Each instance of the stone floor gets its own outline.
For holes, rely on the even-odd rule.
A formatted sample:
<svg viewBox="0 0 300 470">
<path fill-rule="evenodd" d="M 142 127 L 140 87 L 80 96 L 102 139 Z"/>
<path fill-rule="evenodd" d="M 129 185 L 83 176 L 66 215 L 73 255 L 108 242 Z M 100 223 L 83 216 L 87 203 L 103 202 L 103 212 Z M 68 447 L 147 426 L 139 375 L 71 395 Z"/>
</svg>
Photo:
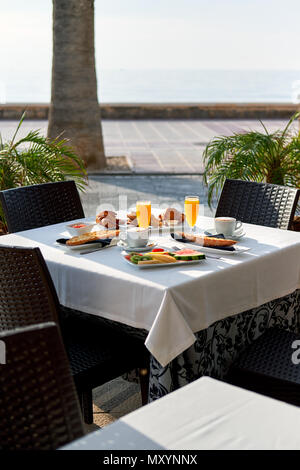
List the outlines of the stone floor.
<svg viewBox="0 0 300 470">
<path fill-rule="evenodd" d="M 136 173 L 177 173 L 198 174 L 203 172 L 202 153 L 207 143 L 214 137 L 218 135 L 229 135 L 235 132 L 240 132 L 250 130 L 263 130 L 258 120 L 138 120 L 132 121 L 128 120 L 103 120 L 102 124 L 106 157 L 126 156 L 129 161 L 132 171 Z M 47 121 L 25 121 L 20 130 L 21 137 L 31 129 L 40 129 L 45 134 L 47 129 Z M 4 140 L 12 136 L 17 124 L 17 121 L 0 121 L 0 132 Z M 271 133 L 287 124 L 285 120 L 267 120 L 263 122 Z"/>
<path fill-rule="evenodd" d="M 207 205 L 207 189 L 203 184 L 201 175 L 150 175 L 141 174 L 137 175 L 90 175 L 88 189 L 85 193 L 81 193 L 81 197 L 86 215 L 86 216 L 91 217 L 102 210 L 106 209 L 115 210 L 128 210 L 132 207 L 135 211 L 135 204 L 137 200 L 150 200 L 153 208 L 158 208 L 163 209 L 168 206 L 180 205 L 183 209 L 184 200 L 186 195 L 190 194 L 199 196 L 200 202 L 200 215 L 205 215 L 210 216 L 212 212 Z"/>
</svg>

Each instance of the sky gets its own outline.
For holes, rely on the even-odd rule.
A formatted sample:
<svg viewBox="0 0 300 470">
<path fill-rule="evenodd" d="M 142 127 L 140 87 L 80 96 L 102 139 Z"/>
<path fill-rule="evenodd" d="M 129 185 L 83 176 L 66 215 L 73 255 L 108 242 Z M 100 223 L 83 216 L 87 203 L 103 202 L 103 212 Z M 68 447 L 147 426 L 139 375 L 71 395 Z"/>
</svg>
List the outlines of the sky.
<svg viewBox="0 0 300 470">
<path fill-rule="evenodd" d="M 95 37 L 97 67 L 104 69 L 259 69 L 300 69 L 299 30 L 300 4 L 299 0 L 95 0 Z M 0 0 L 1 23 L 0 34 L 0 57 L 1 69 L 8 67 L 20 73 L 23 67 L 48 70 L 51 68 L 52 4 L 51 0 Z"/>
<path fill-rule="evenodd" d="M 95 0 L 95 45 L 97 76 L 105 69 L 141 70 L 146 69 L 186 70 L 197 69 L 254 70 L 258 69 L 271 70 L 300 70 L 299 36 L 300 0 Z M 1 20 L 0 37 L 0 100 L 4 93 L 1 86 L 18 88 L 22 81 L 35 84 L 38 80 L 45 95 L 49 96 L 49 85 L 51 74 L 52 40 L 52 0 L 0 0 L 0 16 Z"/>
</svg>

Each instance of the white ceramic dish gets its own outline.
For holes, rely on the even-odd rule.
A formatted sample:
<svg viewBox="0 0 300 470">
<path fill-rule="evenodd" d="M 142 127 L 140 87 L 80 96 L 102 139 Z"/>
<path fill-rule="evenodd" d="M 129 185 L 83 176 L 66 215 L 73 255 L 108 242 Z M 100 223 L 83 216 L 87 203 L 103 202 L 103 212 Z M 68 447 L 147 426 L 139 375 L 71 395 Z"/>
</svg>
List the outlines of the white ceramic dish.
<svg viewBox="0 0 300 470">
<path fill-rule="evenodd" d="M 146 246 L 142 247 L 129 247 L 125 242 L 121 241 L 119 241 L 117 245 L 123 249 L 125 251 L 130 253 L 131 252 L 145 252 L 150 250 L 156 246 L 157 244 L 157 243 L 150 240 Z"/>
<path fill-rule="evenodd" d="M 220 256 L 230 255 L 230 256 L 244 253 L 250 250 L 252 248 L 241 246 L 234 246 L 235 249 L 233 251 L 215 248 L 209 247 L 205 247 L 192 243 L 180 243 L 177 239 L 176 242 L 181 244 L 182 248 L 187 247 L 185 248 L 189 248 L 203 252 L 212 253 L 213 253 Z"/>
<path fill-rule="evenodd" d="M 165 263 L 151 264 L 147 264 L 141 265 L 132 263 L 123 256 L 122 256 L 124 261 L 128 264 L 138 269 L 144 269 L 162 267 L 172 267 L 176 266 L 179 267 L 183 265 L 191 265 L 200 263 L 200 262 L 206 260 L 204 259 L 195 260 L 189 261 L 179 261 L 175 263 Z"/>
<path fill-rule="evenodd" d="M 229 239 L 235 240 L 239 240 L 245 236 L 246 234 L 247 233 L 243 230 L 242 230 L 233 235 L 226 237 Z M 203 233 L 206 235 L 211 235 L 213 236 L 217 234 L 216 229 L 214 228 L 210 228 L 212 229 L 208 229 Z"/>
<path fill-rule="evenodd" d="M 94 223 L 87 222 L 83 221 L 79 221 L 77 222 L 73 222 L 70 224 L 66 225 L 66 229 L 68 233 L 71 237 L 84 235 L 83 234 L 91 232 L 93 228 L 96 224 Z M 80 224 L 84 224 L 84 227 L 79 228 L 71 227 L 74 225 L 78 225 Z"/>
</svg>

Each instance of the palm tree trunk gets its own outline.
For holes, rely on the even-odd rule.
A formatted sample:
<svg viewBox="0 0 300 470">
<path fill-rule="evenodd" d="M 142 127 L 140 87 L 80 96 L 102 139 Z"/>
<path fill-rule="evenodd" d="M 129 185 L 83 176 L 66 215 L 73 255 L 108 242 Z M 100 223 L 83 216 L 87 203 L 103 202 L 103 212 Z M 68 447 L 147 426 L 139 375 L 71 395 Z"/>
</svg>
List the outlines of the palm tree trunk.
<svg viewBox="0 0 300 470">
<path fill-rule="evenodd" d="M 53 0 L 53 52 L 52 75 L 52 87 L 48 131 L 48 137 L 54 138 L 63 132 L 63 137 L 68 138 L 78 155 L 82 157 L 88 168 L 94 170 L 102 168 L 106 165 L 101 127 L 100 112 L 97 96 L 97 83 L 95 67 L 94 38 L 94 0 Z"/>
</svg>

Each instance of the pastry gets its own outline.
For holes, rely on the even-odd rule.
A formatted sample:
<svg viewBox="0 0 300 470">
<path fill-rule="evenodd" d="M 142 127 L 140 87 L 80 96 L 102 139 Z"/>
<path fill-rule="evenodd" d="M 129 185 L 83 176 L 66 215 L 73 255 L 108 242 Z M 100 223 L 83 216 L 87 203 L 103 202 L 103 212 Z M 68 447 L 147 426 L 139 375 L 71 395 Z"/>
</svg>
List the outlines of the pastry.
<svg viewBox="0 0 300 470">
<path fill-rule="evenodd" d="M 138 224 L 138 223 L 135 211 L 131 213 L 127 214 L 127 225 L 133 226 L 137 226 Z M 151 215 L 150 226 L 155 227 L 160 227 L 162 224 L 161 220 L 153 215 L 152 213 Z"/>
<path fill-rule="evenodd" d="M 176 233 L 176 235 L 198 245 L 206 247 L 228 247 L 236 244 L 237 242 L 233 240 L 227 239 L 217 238 L 199 235 L 195 235 L 187 233 L 181 232 Z"/>
<path fill-rule="evenodd" d="M 97 231 L 86 233 L 82 235 L 74 237 L 70 238 L 72 239 L 67 240 L 66 245 L 71 246 L 81 245 L 92 241 L 110 239 L 119 235 L 120 231 L 121 230 L 100 230 L 102 231 Z"/>
<path fill-rule="evenodd" d="M 119 220 L 120 219 L 116 218 L 116 214 L 114 211 L 104 210 L 96 216 L 96 223 L 105 227 L 106 228 L 110 229 L 114 229 L 119 228 Z"/>
<path fill-rule="evenodd" d="M 179 222 L 185 221 L 184 220 L 184 214 L 176 209 L 174 208 L 170 207 L 164 210 L 160 216 L 161 220 L 166 221 L 175 220 Z"/>
<path fill-rule="evenodd" d="M 127 218 L 131 221 L 134 221 L 132 220 L 136 219 L 136 212 L 132 212 L 127 214 Z"/>
<path fill-rule="evenodd" d="M 156 218 L 153 214 L 151 214 L 151 218 L 150 225 L 153 227 L 160 227 L 162 223 L 161 223 L 160 219 Z"/>
<path fill-rule="evenodd" d="M 96 222 L 97 224 L 101 223 L 101 220 L 108 217 L 116 219 L 116 212 L 107 210 L 105 210 L 101 212 L 96 216 Z"/>
</svg>

